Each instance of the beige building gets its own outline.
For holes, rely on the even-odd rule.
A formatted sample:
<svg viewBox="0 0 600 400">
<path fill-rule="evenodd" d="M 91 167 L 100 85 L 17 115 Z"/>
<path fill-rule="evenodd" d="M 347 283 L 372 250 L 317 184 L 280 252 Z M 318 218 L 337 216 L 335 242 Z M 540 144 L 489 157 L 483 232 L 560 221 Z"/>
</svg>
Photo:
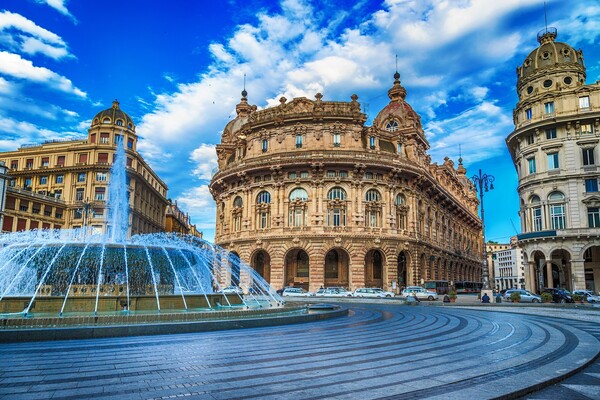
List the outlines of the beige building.
<svg viewBox="0 0 600 400">
<path fill-rule="evenodd" d="M 506 141 L 517 171 L 519 183 L 520 213 L 522 235 L 518 235 L 518 245 L 523 249 L 528 289 L 538 291 L 544 287 L 561 287 L 572 289 L 600 290 L 600 195 L 598 191 L 600 123 L 600 83 L 586 84 L 586 71 L 582 51 L 574 49 L 567 44 L 556 41 L 557 33 L 555 28 L 549 28 L 538 33 L 539 47 L 532 51 L 517 69 L 517 91 L 519 99 L 513 114 L 515 128 Z"/>
<path fill-rule="evenodd" d="M 189 215 L 180 209 L 176 201 L 174 202 L 169 199 L 166 207 L 165 224 L 165 232 L 184 234 L 196 236 L 202 238 L 203 234 L 197 228 L 194 224 L 191 224 L 191 220 Z"/>
<path fill-rule="evenodd" d="M 314 290 L 322 286 L 342 286 L 351 288 L 374 286 L 389 289 L 418 284 L 429 280 L 482 281 L 481 251 L 482 245 L 481 222 L 477 214 L 478 199 L 461 163 L 457 169 L 448 157 L 443 164 L 432 163 L 427 153 L 429 147 L 418 115 L 405 100 L 406 93 L 396 72 L 393 87 L 387 92 L 391 102 L 380 111 L 370 127 L 365 125 L 367 119 L 355 94 L 349 102 L 325 101 L 318 92 L 313 101 L 307 98 L 281 99 L 278 106 L 262 110 L 248 103 L 246 91 L 237 107 L 237 117 L 224 128 L 221 143 L 217 145 L 218 169 L 209 186 L 217 205 L 215 242 L 246 261 L 276 288 L 292 284 Z"/>
<path fill-rule="evenodd" d="M 129 234 L 164 232 L 167 186 L 146 163 L 136 149 L 138 139 L 133 122 L 129 116 L 120 109 L 118 101 L 114 101 L 112 107 L 97 114 L 93 119 L 86 138 L 81 140 L 54 140 L 43 143 L 23 146 L 14 151 L 0 153 L 0 161 L 4 161 L 9 168 L 9 180 L 2 231 L 9 232 L 36 229 L 85 228 L 95 232 L 106 232 L 108 228 L 106 223 L 108 190 L 108 183 L 117 140 L 122 140 L 127 155 L 127 181 L 129 193 L 130 213 Z"/>
</svg>

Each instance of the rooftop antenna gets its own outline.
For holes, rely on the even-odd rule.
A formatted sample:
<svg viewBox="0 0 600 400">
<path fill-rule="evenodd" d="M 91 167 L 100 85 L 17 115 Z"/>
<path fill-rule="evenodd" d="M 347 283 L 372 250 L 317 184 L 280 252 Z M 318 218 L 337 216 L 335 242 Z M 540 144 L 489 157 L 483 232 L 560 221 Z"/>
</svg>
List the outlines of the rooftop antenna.
<svg viewBox="0 0 600 400">
<path fill-rule="evenodd" d="M 245 90 L 246 77 L 246 73 L 244 73 L 243 80 L 243 90 Z"/>
<path fill-rule="evenodd" d="M 545 26 L 546 32 L 548 32 L 547 16 L 546 7 L 546 1 L 544 1 L 544 10 Z"/>
<path fill-rule="evenodd" d="M 396 53 L 395 57 L 396 65 L 396 73 L 398 70 L 398 56 Z"/>
</svg>

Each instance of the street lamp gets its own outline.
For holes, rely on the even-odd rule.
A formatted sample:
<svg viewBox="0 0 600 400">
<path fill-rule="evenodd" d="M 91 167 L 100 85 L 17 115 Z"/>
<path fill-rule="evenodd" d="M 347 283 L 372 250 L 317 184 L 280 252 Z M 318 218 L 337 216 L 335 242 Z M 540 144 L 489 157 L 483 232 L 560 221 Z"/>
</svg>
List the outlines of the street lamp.
<svg viewBox="0 0 600 400">
<path fill-rule="evenodd" d="M 472 175 L 471 180 L 479 192 L 481 215 L 482 224 L 483 244 L 482 255 L 483 253 L 483 262 L 482 266 L 483 278 L 483 290 L 491 290 L 489 279 L 489 274 L 487 258 L 487 253 L 485 237 L 484 205 L 484 192 L 494 189 L 493 184 L 495 179 L 492 175 L 482 174 L 481 168 L 478 175 Z"/>
</svg>

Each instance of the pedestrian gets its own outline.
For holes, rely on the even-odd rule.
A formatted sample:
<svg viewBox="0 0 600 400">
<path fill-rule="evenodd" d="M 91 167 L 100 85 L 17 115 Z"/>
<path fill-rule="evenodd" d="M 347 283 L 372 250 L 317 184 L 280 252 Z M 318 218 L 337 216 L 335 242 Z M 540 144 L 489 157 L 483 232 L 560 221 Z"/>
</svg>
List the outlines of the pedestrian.
<svg viewBox="0 0 600 400">
<path fill-rule="evenodd" d="M 483 293 L 485 294 L 482 297 L 481 302 L 484 303 L 490 303 L 490 298 L 487 293 Z"/>
<path fill-rule="evenodd" d="M 445 303 L 449 303 L 450 301 L 450 297 L 446 294 L 443 299 L 444 304 Z"/>
</svg>

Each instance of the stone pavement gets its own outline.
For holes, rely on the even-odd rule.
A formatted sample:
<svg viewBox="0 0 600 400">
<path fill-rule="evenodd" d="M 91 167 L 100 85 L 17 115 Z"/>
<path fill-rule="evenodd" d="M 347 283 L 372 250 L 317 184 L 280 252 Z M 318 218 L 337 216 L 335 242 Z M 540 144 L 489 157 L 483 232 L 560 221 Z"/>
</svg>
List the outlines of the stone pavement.
<svg viewBox="0 0 600 400">
<path fill-rule="evenodd" d="M 0 344 L 0 398 L 13 399 L 49 398 L 72 399 L 88 398 L 153 399 L 188 397 L 206 399 L 255 398 L 262 399 L 414 399 L 517 398 L 533 387 L 538 387 L 548 381 L 561 379 L 565 374 L 586 365 L 600 352 L 600 344 L 595 310 L 558 309 L 541 306 L 535 308 L 548 315 L 537 315 L 533 307 L 481 306 L 460 301 L 454 306 L 408 306 L 391 303 L 344 303 L 351 311 L 350 316 L 319 322 L 272 327 L 158 336 Z M 561 319 L 567 314 L 581 316 L 578 321 Z"/>
</svg>

